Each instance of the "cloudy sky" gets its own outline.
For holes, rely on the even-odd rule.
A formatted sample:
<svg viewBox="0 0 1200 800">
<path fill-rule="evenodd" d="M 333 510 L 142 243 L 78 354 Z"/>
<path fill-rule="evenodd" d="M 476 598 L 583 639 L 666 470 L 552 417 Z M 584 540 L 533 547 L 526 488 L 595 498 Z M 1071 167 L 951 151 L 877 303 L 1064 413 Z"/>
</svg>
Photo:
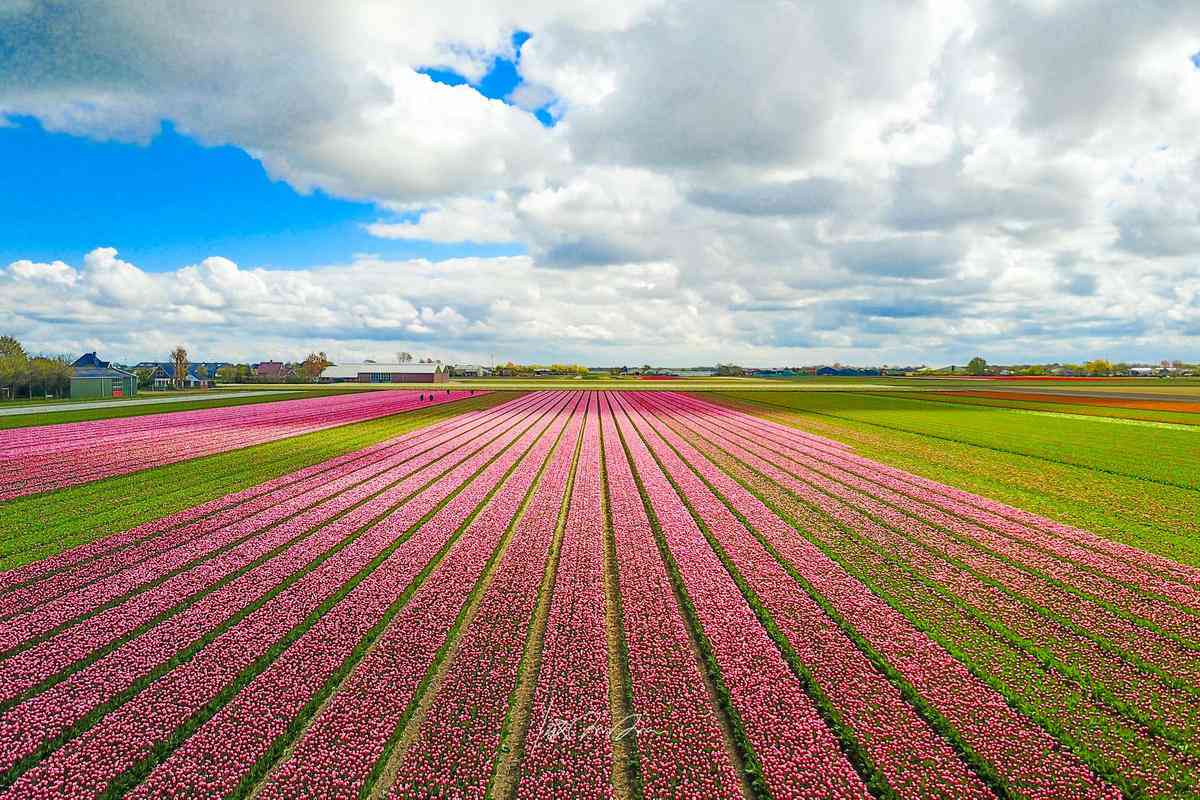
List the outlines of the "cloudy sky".
<svg viewBox="0 0 1200 800">
<path fill-rule="evenodd" d="M 1200 360 L 1200 8 L 1194 0 L 775 0 L 504 0 L 244 3 L 176 0 L 78 3 L 0 0 L 0 327 L 38 351 L 75 353 L 93 349 L 118 360 L 161 358 L 178 342 L 198 359 L 292 358 L 322 348 L 336 359 L 389 358 L 399 349 L 454 360 L 582 361 L 588 363 L 960 363 L 978 352 L 993 361 L 1083 358 Z"/>
</svg>

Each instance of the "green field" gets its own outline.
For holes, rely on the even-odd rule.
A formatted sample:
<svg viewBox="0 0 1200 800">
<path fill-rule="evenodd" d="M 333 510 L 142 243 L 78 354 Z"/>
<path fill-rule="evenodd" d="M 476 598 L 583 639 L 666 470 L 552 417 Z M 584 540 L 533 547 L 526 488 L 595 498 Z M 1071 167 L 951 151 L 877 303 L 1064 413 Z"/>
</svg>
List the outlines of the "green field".
<svg viewBox="0 0 1200 800">
<path fill-rule="evenodd" d="M 513 398 L 513 393 L 496 392 L 465 400 L 333 428 L 80 485 L 49 493 L 10 500 L 0 506 L 0 572 L 53 555 L 63 550 L 202 503 L 471 410 L 487 408 Z"/>
<path fill-rule="evenodd" d="M 708 398 L 850 444 L 862 455 L 1051 517 L 1186 563 L 1200 565 L 1200 429 L 1174 425 L 933 401 L 906 396 L 848 392 L 822 393 L 797 391 L 788 393 L 725 392 L 708 394 Z"/>
<path fill-rule="evenodd" d="M 1022 400 L 1015 398 L 992 398 L 958 394 L 953 396 L 931 392 L 897 392 L 893 396 L 922 401 L 959 405 L 1022 409 L 1057 414 L 1066 414 L 1171 423 L 1181 425 L 1200 425 L 1200 415 L 1195 412 L 1125 408 L 1114 405 L 1095 405 L 1071 402 L 1070 397 L 1063 397 L 1060 402 Z M 1154 400 L 1154 395 L 1146 395 L 1145 400 Z"/>
</svg>

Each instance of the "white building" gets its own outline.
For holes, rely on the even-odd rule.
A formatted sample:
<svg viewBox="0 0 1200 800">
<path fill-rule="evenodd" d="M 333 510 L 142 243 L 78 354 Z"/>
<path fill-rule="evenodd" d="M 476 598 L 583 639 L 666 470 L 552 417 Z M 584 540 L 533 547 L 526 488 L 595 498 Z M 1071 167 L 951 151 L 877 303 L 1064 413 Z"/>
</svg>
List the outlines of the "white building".
<svg viewBox="0 0 1200 800">
<path fill-rule="evenodd" d="M 450 368 L 452 377 L 459 377 L 478 378 L 490 376 L 492 374 L 491 370 L 487 367 L 479 365 L 465 364 L 459 364 Z"/>
</svg>

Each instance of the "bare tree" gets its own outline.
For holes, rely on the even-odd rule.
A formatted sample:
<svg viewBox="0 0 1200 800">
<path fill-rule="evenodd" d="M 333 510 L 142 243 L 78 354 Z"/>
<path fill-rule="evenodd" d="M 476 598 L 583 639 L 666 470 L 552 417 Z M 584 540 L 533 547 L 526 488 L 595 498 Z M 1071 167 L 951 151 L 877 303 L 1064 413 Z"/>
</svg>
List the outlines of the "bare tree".
<svg viewBox="0 0 1200 800">
<path fill-rule="evenodd" d="M 299 370 L 304 379 L 311 382 L 317 380 L 330 363 L 324 351 L 311 353 L 306 357 Z"/>
<path fill-rule="evenodd" d="M 413 359 L 411 353 L 405 352 L 399 352 L 397 355 L 397 363 L 404 364 L 411 363 Z"/>
<path fill-rule="evenodd" d="M 171 351 L 170 356 L 174 370 L 174 380 L 177 387 L 181 389 L 184 384 L 189 363 L 187 350 L 181 345 L 175 348 Z"/>
</svg>

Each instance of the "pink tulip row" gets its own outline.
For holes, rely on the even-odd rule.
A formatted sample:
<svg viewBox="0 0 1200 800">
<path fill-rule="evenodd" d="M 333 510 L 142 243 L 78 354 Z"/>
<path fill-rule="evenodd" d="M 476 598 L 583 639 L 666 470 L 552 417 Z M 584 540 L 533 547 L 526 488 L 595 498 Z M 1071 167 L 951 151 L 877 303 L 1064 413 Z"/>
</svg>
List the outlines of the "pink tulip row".
<svg viewBox="0 0 1200 800">
<path fill-rule="evenodd" d="M 823 495 L 739 446 L 722 440 L 721 448 L 773 481 L 778 500 L 808 533 L 847 562 L 847 566 L 910 618 L 919 619 L 937 642 L 952 649 L 957 660 L 946 658 L 938 668 L 954 678 L 951 685 L 978 681 L 963 670 L 963 660 L 1013 703 L 1020 704 L 1062 738 L 1089 754 L 1087 763 L 1109 775 L 1120 777 L 1152 796 L 1167 796 L 1175 785 L 1196 785 L 1196 774 L 1192 759 L 1100 702 L 1068 676 L 1044 666 L 1017 643 L 1010 642 L 932 586 L 922 573 L 911 571 L 887 551 L 868 546 L 834 524 L 833 506 L 824 506 Z M 924 690 L 922 673 L 906 671 L 898 657 L 911 658 L 911 648 L 896 646 L 906 641 L 893 633 L 873 640 L 870 626 L 860 629 L 920 692 L 938 701 L 933 704 L 944 713 L 978 752 L 985 755 L 997 745 L 1004 749 L 1015 748 L 1024 755 L 1007 768 L 1028 770 L 1028 764 L 1049 764 L 1050 749 L 1034 757 L 1027 750 L 1040 747 L 1039 736 L 995 736 L 996 727 L 988 720 L 1003 709 L 999 703 L 982 716 L 978 707 L 959 708 L 943 701 L 944 695 Z M 1080 770 L 1062 772 L 1080 786 L 1093 786 L 1095 779 L 1080 763 Z M 980 743 L 971 740 L 963 712 L 985 723 Z M 1029 781 L 1046 797 L 1058 797 L 1056 780 Z M 794 535 L 775 544 L 786 553 L 783 545 L 798 541 Z M 812 506 L 790 502 L 782 489 Z M 870 522 L 861 515 L 849 529 Z M 1047 748 L 1059 747 L 1051 741 Z"/>
<path fill-rule="evenodd" d="M 461 491 L 271 664 L 195 732 L 130 795 L 139 798 L 227 795 L 242 783 L 303 708 L 361 644 L 368 633 L 397 611 L 407 588 L 427 564 L 432 563 L 451 538 L 541 436 L 553 420 L 544 416 L 529 428 Z M 466 531 L 422 586 L 425 595 L 437 595 L 437 602 L 424 608 L 437 608 L 450 621 L 464 603 L 487 560 L 499 542 L 504 527 L 493 526 Z M 403 509 L 387 522 L 398 530 L 417 521 Z M 436 629 L 425 629 L 427 637 L 437 640 Z M 421 608 L 409 604 L 405 612 Z"/>
<path fill-rule="evenodd" d="M 1197 680 L 1200 675 L 1200 659 L 1192 648 L 1187 647 L 1156 631 L 1156 626 L 1191 639 L 1200 631 L 1200 619 L 1170 604 L 1153 599 L 1107 579 L 1103 579 L 1002 536 L 894 490 L 891 479 L 881 477 L 870 483 L 838 468 L 798 456 L 793 461 L 871 498 L 872 513 L 894 519 L 904 515 L 937 526 L 921 525 L 931 533 L 920 538 L 928 545 L 936 538 L 940 549 L 1006 586 L 1010 590 L 1125 648 L 1137 651 L 1140 657 Z M 1067 587 L 1086 587 L 1089 596 L 1106 599 L 1105 605 Z M 1140 623 L 1112 611 L 1111 606 L 1135 617 Z"/>
<path fill-rule="evenodd" d="M 398 413 L 418 407 L 461 399 L 467 392 L 427 393 L 425 401 L 417 391 L 387 391 L 293 401 L 281 401 L 245 407 L 226 407 L 108 420 L 102 428 L 93 423 L 72 423 L 28 429 L 0 432 L 0 500 L 82 483 L 332 427 Z"/>
<path fill-rule="evenodd" d="M 687 627 L 662 560 L 606 397 L 602 406 L 601 423 L 618 580 L 634 718 L 616 721 L 615 735 L 630 736 L 636 744 L 644 793 L 648 797 L 674 797 L 686 800 L 740 797 L 741 783 L 724 741 L 725 736 L 695 659 Z"/>
<path fill-rule="evenodd" d="M 136 605 L 140 613 L 154 615 L 251 561 L 316 524 L 376 494 L 399 479 L 451 453 L 463 458 L 470 453 L 461 449 L 463 443 L 477 436 L 471 430 L 409 461 L 398 474 L 387 470 L 404 461 L 403 454 L 383 462 L 377 475 L 366 480 L 355 470 L 325 483 L 313 492 L 315 501 L 332 494 L 332 498 L 305 510 L 311 503 L 304 498 L 267 509 L 210 534 L 202 527 L 194 533 L 200 536 L 188 539 L 180 546 L 132 565 L 100 582 L 88 584 L 7 620 L 0 632 L 0 651 L 6 651 L 29 639 L 96 610 L 107 604 L 148 585 L 155 593 L 157 604 L 138 594 L 124 601 L 128 605 Z M 243 544 L 211 561 L 212 552 L 239 543 Z M 197 558 L 211 558 L 174 575 Z M 118 619 L 125 612 L 112 610 Z"/>
<path fill-rule="evenodd" d="M 227 574 L 222 561 L 268 552 L 274 545 L 302 537 L 274 558 L 254 568 L 249 575 L 278 575 L 278 579 L 262 586 L 258 594 L 339 541 L 349 525 L 367 521 L 412 494 L 440 472 L 474 452 L 488 440 L 471 431 L 457 443 L 458 449 L 443 452 L 441 462 L 430 457 L 394 486 L 389 485 L 404 474 L 381 477 L 374 488 L 390 487 L 333 526 L 320 527 L 335 515 L 348 509 L 354 500 L 369 496 L 356 490 L 334 504 L 326 504 L 289 520 L 271 532 L 252 538 L 228 553 L 158 586 L 0 663 L 0 702 L 11 699 L 96 649 L 159 614 L 184 595 L 184 589 L 203 584 L 211 564 L 214 574 Z M 93 699 L 90 709 L 99 699 L 95 695 L 127 683 L 120 676 L 134 677 L 167 658 L 203 632 L 212 623 L 217 607 L 233 612 L 258 593 L 247 595 L 245 575 L 205 596 L 183 614 L 175 616 L 73 678 Z M 522 419 L 527 410 L 517 404 L 509 415 L 499 411 L 495 419 L 499 433 Z M 79 698 L 69 703 L 60 702 L 63 689 L 56 688 L 57 700 L 48 707 L 56 714 L 82 708 Z M 281 563 L 292 565 L 285 573 L 278 572 Z M 306 538 L 300 534 L 313 529 L 318 533 Z M 104 664 L 105 678 L 94 674 Z M 130 672 L 130 663 L 140 665 L 142 669 Z M 497 431 L 486 430 L 486 437 L 494 436 Z"/>
<path fill-rule="evenodd" d="M 264 783 L 262 798 L 356 797 L 398 733 L 397 726 L 406 718 L 416 693 L 462 605 L 446 603 L 444 583 L 452 588 L 460 585 L 455 579 L 435 580 L 432 576 L 383 633 L 380 639 L 298 741 L 292 753 Z M 536 601 L 536 583 L 545 561 L 578 432 L 578 413 L 572 408 L 543 438 L 497 498 L 472 525 L 473 535 L 496 539 L 507 529 L 546 459 L 550 458 L 545 474 L 518 525 L 472 620 L 456 646 L 459 652 L 445 679 L 452 681 L 463 663 L 476 670 L 475 658 L 495 652 L 470 646 L 478 626 L 497 625 L 493 613 L 504 614 Z M 480 765 L 494 752 L 470 742 L 458 767 L 466 775 L 484 771 L 481 781 L 486 788 L 487 770 Z M 427 776 L 448 785 L 451 775 L 401 766 L 396 784 L 397 792 Z M 454 715 L 436 743 L 454 746 L 456 725 L 467 723 Z M 462 568 L 476 571 L 477 556 L 460 558 L 453 555 L 446 560 L 448 575 L 456 574 L 454 562 L 462 560 Z M 533 586 L 512 583 L 514 574 L 537 564 Z M 439 696 L 429 707 L 427 720 L 442 713 L 441 701 L 458 703 L 458 696 Z M 485 720 L 493 708 L 480 702 L 478 712 Z M 559 445 L 551 454 L 554 440 L 561 434 Z M 412 747 L 420 750 L 420 734 Z M 540 540 L 542 547 L 540 561 L 536 550 Z"/>
<path fill-rule="evenodd" d="M 1173 636 L 1187 636 L 1189 574 L 1135 558 L 1127 576 L 1112 575 L 1119 551 L 862 458 L 840 445 L 677 393 L 545 392 L 461 417 L 199 507 L 57 558 L 51 567 L 17 571 L 17 584 L 0 598 L 0 707 L 0 773 L 23 770 L 5 797 L 90 797 L 107 790 L 147 797 L 224 797 L 258 783 L 262 798 L 359 797 L 368 787 L 394 797 L 485 797 L 507 752 L 519 754 L 517 797 L 612 797 L 615 736 L 629 736 L 645 797 L 738 797 L 744 792 L 719 720 L 722 706 L 764 789 L 777 798 L 868 798 L 862 775 L 885 780 L 894 797 L 990 798 L 988 780 L 1030 800 L 1179 796 L 1200 788 L 1200 761 L 1174 742 L 1195 739 L 1197 697 L 1170 678 L 1200 676 L 1200 657 Z M 612 720 L 605 570 L 616 577 L 633 720 Z M 528 640 L 571 474 L 543 638 Z M 690 642 L 693 623 L 714 666 L 720 703 L 713 703 Z M 533 680 L 526 725 L 510 704 L 523 675 Z M 607 567 L 605 519 L 611 519 L 615 562 Z M 162 620 L 106 653 L 103 649 L 161 616 Z M 674 581 L 686 592 L 686 610 L 676 603 Z"/>
<path fill-rule="evenodd" d="M 953 748 L 902 697 L 899 689 L 883 676 L 825 612 L 783 568 L 671 448 L 682 450 L 707 481 L 717 479 L 719 470 L 663 426 L 651 423 L 629 407 L 643 405 L 632 397 L 622 404 L 636 429 L 751 588 L 780 627 L 797 657 L 842 717 L 844 723 L 899 798 L 987 798 L 996 796 L 970 771 Z"/>
<path fill-rule="evenodd" d="M 1062 558 L 1067 566 L 1083 567 L 1114 580 L 1132 582 L 1136 587 L 1200 609 L 1200 570 L 1052 520 L 863 458 L 844 448 L 831 448 L 793 429 L 706 403 L 700 403 L 701 413 L 712 419 L 736 422 L 768 440 L 796 448 L 858 471 L 866 477 L 885 476 L 898 482 L 904 492 L 951 510 L 957 515 L 986 525 L 1003 534 Z"/>
<path fill-rule="evenodd" d="M 1039 647 L 1057 663 L 1079 671 L 1085 678 L 1097 682 L 1130 708 L 1141 712 L 1135 718 L 1152 718 L 1187 735 L 1194 724 L 1200 701 L 1198 695 L 1169 687 L 1159 676 L 1140 667 L 1137 659 L 1130 658 L 1122 648 L 1105 647 L 1048 614 L 1042 612 L 964 567 L 972 566 L 994 580 L 1000 567 L 939 530 L 870 498 L 845 492 L 845 488 L 814 475 L 802 476 L 811 485 L 886 524 L 880 525 L 853 512 L 841 518 L 862 534 L 903 558 L 906 562 L 976 609 L 981 616 L 1003 625 L 1024 642 Z M 1153 641 L 1155 635 L 1146 630 L 1143 645 L 1152 661 L 1167 662 L 1165 648 L 1176 650 L 1178 660 L 1192 658 L 1169 640 Z M 1029 594 L 1045 604 L 1047 597 L 1034 591 Z M 1083 624 L 1094 629 L 1095 625 L 1084 620 Z M 1070 606 L 1063 604 L 1064 611 L 1071 613 Z"/>
<path fill-rule="evenodd" d="M 441 427 L 453 425 L 458 418 L 453 418 L 437 425 L 423 428 L 305 468 L 158 519 L 148 521 L 127 531 L 82 544 L 41 560 L 1 573 L 5 583 L 0 588 L 0 598 L 12 592 L 22 590 L 42 580 L 99 558 L 110 556 L 141 541 L 207 517 L 298 481 L 304 480 L 364 458 L 369 458 L 374 452 L 392 447 L 399 443 Z"/>
<path fill-rule="evenodd" d="M 315 422 L 322 415 L 339 415 L 353 409 L 373 409 L 401 406 L 420 406 L 422 393 L 426 396 L 425 403 L 438 402 L 440 398 L 462 396 L 452 391 L 421 392 L 414 390 L 391 390 L 383 392 L 367 392 L 274 401 L 269 403 L 174 411 L 162 414 L 100 419 L 91 421 L 9 429 L 0 433 L 0 456 L 5 458 L 21 452 L 35 459 L 48 454 L 73 451 L 86 442 L 107 445 L 122 443 L 144 444 L 150 440 L 147 434 L 163 429 L 189 434 L 217 430 L 242 431 L 257 428 L 270 429 Z M 29 449 L 36 446 L 36 452 L 28 453 Z"/>
<path fill-rule="evenodd" d="M 1136 626 L 1100 607 L 1090 616 L 1080 616 L 1071 595 L 1026 574 L 946 533 L 947 529 L 975 541 L 988 538 L 988 531 L 961 524 L 953 518 L 877 484 L 869 484 L 829 466 L 822 472 L 807 468 L 810 458 L 787 459 L 759 446 L 755 441 L 718 428 L 715 435 L 737 442 L 827 495 L 830 507 L 847 509 L 844 522 L 869 535 L 891 551 L 900 553 L 923 573 L 937 572 L 941 584 L 978 608 L 983 615 L 1008 627 L 1025 641 L 1039 645 L 1048 656 L 1098 682 L 1141 721 L 1152 720 L 1175 729 L 1179 736 L 1189 736 L 1196 722 L 1200 696 L 1165 684 L 1161 674 L 1195 676 L 1197 657 L 1173 641 Z M 885 525 L 859 519 L 859 510 L 867 512 Z M 1105 638 L 1115 634 L 1126 640 L 1112 645 Z M 925 523 L 926 518 L 939 523 L 939 528 Z M 1139 651 L 1139 657 L 1129 655 L 1128 649 Z M 850 487 L 870 489 L 873 495 Z M 1074 615 L 1078 626 L 1067 624 Z M 826 478 L 830 473 L 841 482 Z M 875 497 L 891 501 L 887 505 Z"/>
<path fill-rule="evenodd" d="M 562 539 L 546 623 L 537 683 L 533 692 L 517 796 L 545 800 L 561 797 L 602 799 L 612 797 L 612 719 L 609 696 L 604 571 L 604 518 L 602 503 L 600 436 L 596 393 L 589 393 L 583 440 Z"/>
<path fill-rule="evenodd" d="M 449 423 L 402 436 L 298 471 L 252 488 L 144 525 L 129 532 L 101 540 L 64 553 L 54 559 L 59 564 L 54 571 L 22 581 L 19 575 L 7 592 L 0 590 L 0 618 L 5 618 L 81 586 L 158 555 L 220 528 L 243 522 L 251 515 L 266 511 L 300 507 L 302 501 L 312 504 L 333 492 L 328 489 L 329 483 L 352 473 L 365 479 L 416 456 L 450 436 L 459 435 L 491 418 L 484 414 L 467 414 Z"/>
<path fill-rule="evenodd" d="M 115 535 L 64 553 L 57 568 L 40 577 L 34 577 L 0 597 L 4 617 L 115 572 L 130 565 L 138 564 L 225 527 L 245 523 L 248 517 L 259 512 L 280 513 L 281 509 L 300 509 L 334 493 L 329 485 L 353 473 L 362 480 L 427 453 L 432 448 L 488 424 L 497 417 L 490 411 L 469 413 L 453 421 L 400 437 L 383 447 L 377 445 L 335 460 L 336 464 L 326 469 L 307 468 L 264 484 L 268 491 L 248 491 L 231 495 L 223 503 L 205 504 L 203 515 L 190 510 L 139 527 L 125 534 Z M 512 413 L 518 405 L 505 404 L 504 410 L 494 413 Z"/>
<path fill-rule="evenodd" d="M 994 767 L 1008 784 L 1041 798 L 1110 796 L 1113 790 L 1101 784 L 1084 764 L 1061 751 L 1057 742 L 1034 723 L 1014 712 L 1000 695 L 969 673 L 958 661 L 823 554 L 723 470 L 713 467 L 703 473 L 719 492 L 846 620 L 899 671 L 900 675 L 945 716 L 967 745 Z M 654 407 L 671 426 L 657 426 L 664 432 L 674 427 L 693 432 L 700 428 L 700 418 L 675 403 Z M 683 438 L 671 439 L 694 467 L 712 463 Z M 729 445 L 738 457 L 758 468 L 771 468 L 748 452 Z M 814 512 L 800 520 L 810 531 L 822 518 Z M 836 535 L 828 518 L 823 518 L 831 536 Z M 997 728 L 1005 729 L 1007 736 L 995 736 Z"/>
<path fill-rule="evenodd" d="M 1085 571 L 1075 563 L 1053 556 L 961 518 L 964 506 L 954 501 L 944 501 L 940 508 L 925 490 L 912 488 L 893 476 L 851 467 L 847 458 L 819 456 L 811 451 L 781 448 L 764 443 L 760 430 L 735 420 L 716 426 L 709 417 L 703 424 L 713 435 L 762 449 L 776 464 L 796 475 L 795 469 L 834 480 L 872 498 L 877 498 L 919 520 L 928 520 L 964 539 L 964 544 L 956 548 L 956 553 L 980 565 L 983 572 L 1006 581 L 1006 585 L 1102 637 L 1115 639 L 1121 646 L 1139 651 L 1139 656 L 1150 661 L 1161 661 L 1165 668 L 1191 676 L 1200 672 L 1200 661 L 1193 651 L 1152 630 L 1156 625 L 1192 641 L 1200 641 L 1200 618 L 1167 602 L 1158 601 L 1116 582 Z M 1151 625 L 1133 623 L 1110 611 L 1106 606 L 1077 594 L 1084 591 Z M 1071 592 L 1060 585 L 1074 587 Z"/>
<path fill-rule="evenodd" d="M 0 750 L 0 765 L 5 769 L 36 750 L 42 741 L 55 737 L 92 709 L 104 704 L 160 664 L 304 565 L 421 487 L 446 466 L 435 463 L 425 472 L 333 522 L 231 583 L 212 592 L 196 604 L 44 692 L 19 705 L 0 718 L 0 741 L 8 745 Z M 37 671 L 38 661 L 25 659 L 24 653 L 4 665 L 5 681 L 28 686 L 28 675 L 15 669 L 20 666 Z M 36 649 L 54 653 L 51 645 Z M 462 460 L 455 456 L 450 462 Z"/>
<path fill-rule="evenodd" d="M 206 705 L 286 634 L 337 594 L 342 587 L 390 547 L 396 548 L 387 558 L 397 563 L 412 562 L 417 570 L 428 561 L 429 538 L 419 533 L 405 540 L 402 535 L 439 506 L 456 489 L 497 456 L 517 437 L 516 432 L 486 447 L 359 536 L 221 635 L 190 658 L 23 774 L 10 790 L 22 797 L 89 797 L 105 789 L 116 777 L 150 755 L 156 745 L 168 740 L 174 731 Z"/>
<path fill-rule="evenodd" d="M 436 794 L 461 797 L 483 797 L 496 766 L 502 728 L 518 678 L 518 672 L 546 567 L 583 420 L 583 406 L 575 407 L 571 422 L 520 520 L 473 617 L 461 633 L 453 660 L 448 666 L 420 724 L 399 765 L 389 796 L 418 798 Z"/>
<path fill-rule="evenodd" d="M 868 798 L 870 793 L 841 749 L 829 728 L 711 548 L 688 511 L 627 420 L 618 415 L 617 424 L 622 433 L 687 592 L 693 604 L 747 738 L 762 765 L 763 780 L 774 798 Z"/>
</svg>

